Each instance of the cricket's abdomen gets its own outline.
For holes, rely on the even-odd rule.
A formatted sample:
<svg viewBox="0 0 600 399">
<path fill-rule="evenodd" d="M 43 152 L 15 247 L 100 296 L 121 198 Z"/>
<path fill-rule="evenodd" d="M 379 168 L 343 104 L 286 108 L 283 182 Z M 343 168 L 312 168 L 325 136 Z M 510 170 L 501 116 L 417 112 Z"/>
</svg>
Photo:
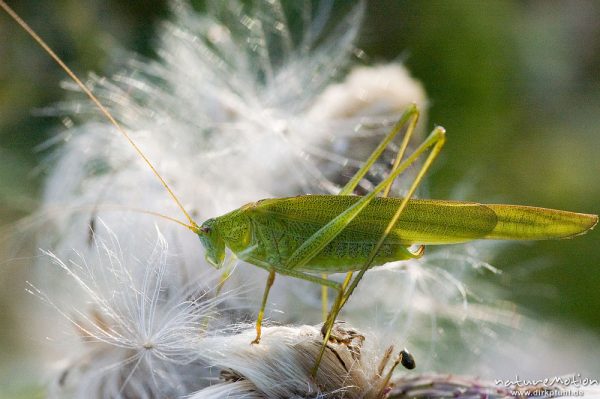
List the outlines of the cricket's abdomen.
<svg viewBox="0 0 600 399">
<path fill-rule="evenodd" d="M 330 243 L 317 255 L 304 266 L 295 269 L 302 271 L 311 272 L 336 273 L 361 270 L 365 265 L 375 246 L 376 242 L 371 240 L 367 241 L 348 241 L 336 238 Z M 414 256 L 408 256 L 407 247 L 394 240 L 386 240 L 379 250 L 370 267 L 381 265 L 390 262 L 409 259 Z"/>
<path fill-rule="evenodd" d="M 311 195 L 260 201 L 245 210 L 252 221 L 255 250 L 253 255 L 254 261 L 263 261 L 269 264 L 285 265 L 287 259 L 301 245 L 326 224 L 354 204 L 360 198 L 355 196 Z M 295 270 L 332 273 L 361 270 L 401 202 L 399 198 L 376 198 L 336 237 L 319 253 L 304 266 Z M 389 236 L 384 242 L 372 264 L 374 266 L 393 261 L 404 260 L 411 257 L 406 248 L 413 244 L 463 242 L 488 233 L 496 223 L 495 215 L 486 212 L 485 208 L 481 206 L 481 215 L 470 221 L 471 231 L 465 235 L 463 226 L 454 227 L 449 220 L 439 223 L 439 215 L 432 215 L 431 202 L 412 200 Z M 475 208 L 479 204 L 446 202 L 441 205 L 446 216 L 454 213 L 460 221 L 460 213 L 463 208 Z"/>
<path fill-rule="evenodd" d="M 257 248 L 252 253 L 252 257 L 246 260 L 252 263 L 258 264 L 263 263 L 283 267 L 293 267 L 286 263 L 291 255 L 322 226 L 305 222 L 300 224 L 287 220 L 267 220 L 259 216 L 253 219 L 253 230 L 256 237 L 252 244 Z M 337 273 L 353 271 L 362 269 L 375 246 L 377 241 L 368 236 L 356 236 L 350 237 L 346 234 L 340 234 L 335 238 L 320 252 L 301 267 L 294 267 L 295 271 Z M 388 262 L 406 259 L 410 258 L 405 246 L 392 238 L 385 241 L 380 249 L 371 266 L 381 265 Z"/>
</svg>

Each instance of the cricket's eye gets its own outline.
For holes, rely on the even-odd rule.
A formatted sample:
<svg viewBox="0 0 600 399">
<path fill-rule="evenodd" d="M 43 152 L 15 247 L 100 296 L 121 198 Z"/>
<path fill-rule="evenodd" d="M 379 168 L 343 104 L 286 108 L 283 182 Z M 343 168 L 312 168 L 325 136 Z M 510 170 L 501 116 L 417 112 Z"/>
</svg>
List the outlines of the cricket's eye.
<svg viewBox="0 0 600 399">
<path fill-rule="evenodd" d="M 210 233 L 211 229 L 210 227 L 206 226 L 202 226 L 201 228 L 200 226 L 200 231 L 203 233 L 207 234 Z"/>
</svg>

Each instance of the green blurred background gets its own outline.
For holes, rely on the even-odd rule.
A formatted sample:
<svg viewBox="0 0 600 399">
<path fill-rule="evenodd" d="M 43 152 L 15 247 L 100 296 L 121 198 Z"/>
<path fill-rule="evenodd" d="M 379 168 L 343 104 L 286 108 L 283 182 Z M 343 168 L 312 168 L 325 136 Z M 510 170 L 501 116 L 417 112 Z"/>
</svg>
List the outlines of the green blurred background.
<svg viewBox="0 0 600 399">
<path fill-rule="evenodd" d="M 600 1 L 483 1 L 469 0 L 439 1 L 378 1 L 368 2 L 367 14 L 359 44 L 372 62 L 403 60 L 415 77 L 422 81 L 430 97 L 430 123 L 443 125 L 448 131 L 448 144 L 429 182 L 432 197 L 535 205 L 600 214 L 600 161 Z M 35 169 L 46 153 L 34 149 L 53 135 L 62 122 L 55 118 L 34 116 L 31 111 L 58 102 L 65 96 L 58 83 L 65 79 L 64 73 L 5 15 L 0 15 L 0 211 L 0 224 L 6 226 L 35 209 L 43 177 Z M 88 70 L 110 75 L 111 56 L 115 47 L 131 50 L 153 57 L 152 45 L 154 30 L 169 13 L 164 1 L 68 0 L 48 2 L 28 0 L 9 2 L 81 76 Z M 600 332 L 600 230 L 574 240 L 511 246 L 491 263 L 505 271 L 503 282 L 519 303 L 548 320 L 553 318 Z M 23 334 L 11 327 L 26 318 L 15 301 L 22 297 L 28 272 L 19 262 L 0 262 L 0 351 L 5 359 L 19 357 L 29 345 L 18 338 Z M 3 235 L 2 246 L 7 247 L 8 227 Z"/>
</svg>

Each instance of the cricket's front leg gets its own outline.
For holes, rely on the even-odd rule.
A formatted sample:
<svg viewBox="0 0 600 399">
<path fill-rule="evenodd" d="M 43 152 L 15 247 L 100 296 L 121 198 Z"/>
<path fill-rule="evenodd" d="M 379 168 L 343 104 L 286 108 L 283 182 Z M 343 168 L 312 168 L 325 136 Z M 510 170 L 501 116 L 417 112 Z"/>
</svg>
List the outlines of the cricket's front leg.
<svg viewBox="0 0 600 399">
<path fill-rule="evenodd" d="M 256 323 L 256 338 L 250 344 L 257 344 L 260 342 L 261 334 L 262 321 L 263 321 L 266 305 L 269 293 L 275 279 L 275 270 L 276 269 L 272 268 L 269 270 L 269 274 L 265 288 L 261 304 L 261 307 L 259 311 Z"/>
</svg>

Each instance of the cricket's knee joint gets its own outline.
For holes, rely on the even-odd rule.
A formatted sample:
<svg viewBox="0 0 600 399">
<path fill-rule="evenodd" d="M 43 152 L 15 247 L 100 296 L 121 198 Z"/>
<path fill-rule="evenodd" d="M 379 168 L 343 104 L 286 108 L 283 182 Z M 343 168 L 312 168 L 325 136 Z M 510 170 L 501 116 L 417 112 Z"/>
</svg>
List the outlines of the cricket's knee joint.
<svg viewBox="0 0 600 399">
<path fill-rule="evenodd" d="M 410 114 L 419 114 L 420 111 L 419 110 L 418 105 L 414 102 L 410 104 L 407 109 L 406 112 Z"/>
<path fill-rule="evenodd" d="M 434 134 L 437 139 L 442 142 L 445 141 L 446 135 L 446 129 L 441 126 L 437 126 L 434 130 L 433 134 Z"/>
<path fill-rule="evenodd" d="M 422 257 L 424 255 L 425 251 L 425 247 L 424 245 L 420 245 L 415 251 L 409 251 L 411 254 L 413 259 L 418 259 Z"/>
<path fill-rule="evenodd" d="M 343 285 L 338 283 L 339 284 L 337 284 L 331 287 L 338 293 L 338 294 L 343 292 L 343 287 L 344 289 Z"/>
</svg>

